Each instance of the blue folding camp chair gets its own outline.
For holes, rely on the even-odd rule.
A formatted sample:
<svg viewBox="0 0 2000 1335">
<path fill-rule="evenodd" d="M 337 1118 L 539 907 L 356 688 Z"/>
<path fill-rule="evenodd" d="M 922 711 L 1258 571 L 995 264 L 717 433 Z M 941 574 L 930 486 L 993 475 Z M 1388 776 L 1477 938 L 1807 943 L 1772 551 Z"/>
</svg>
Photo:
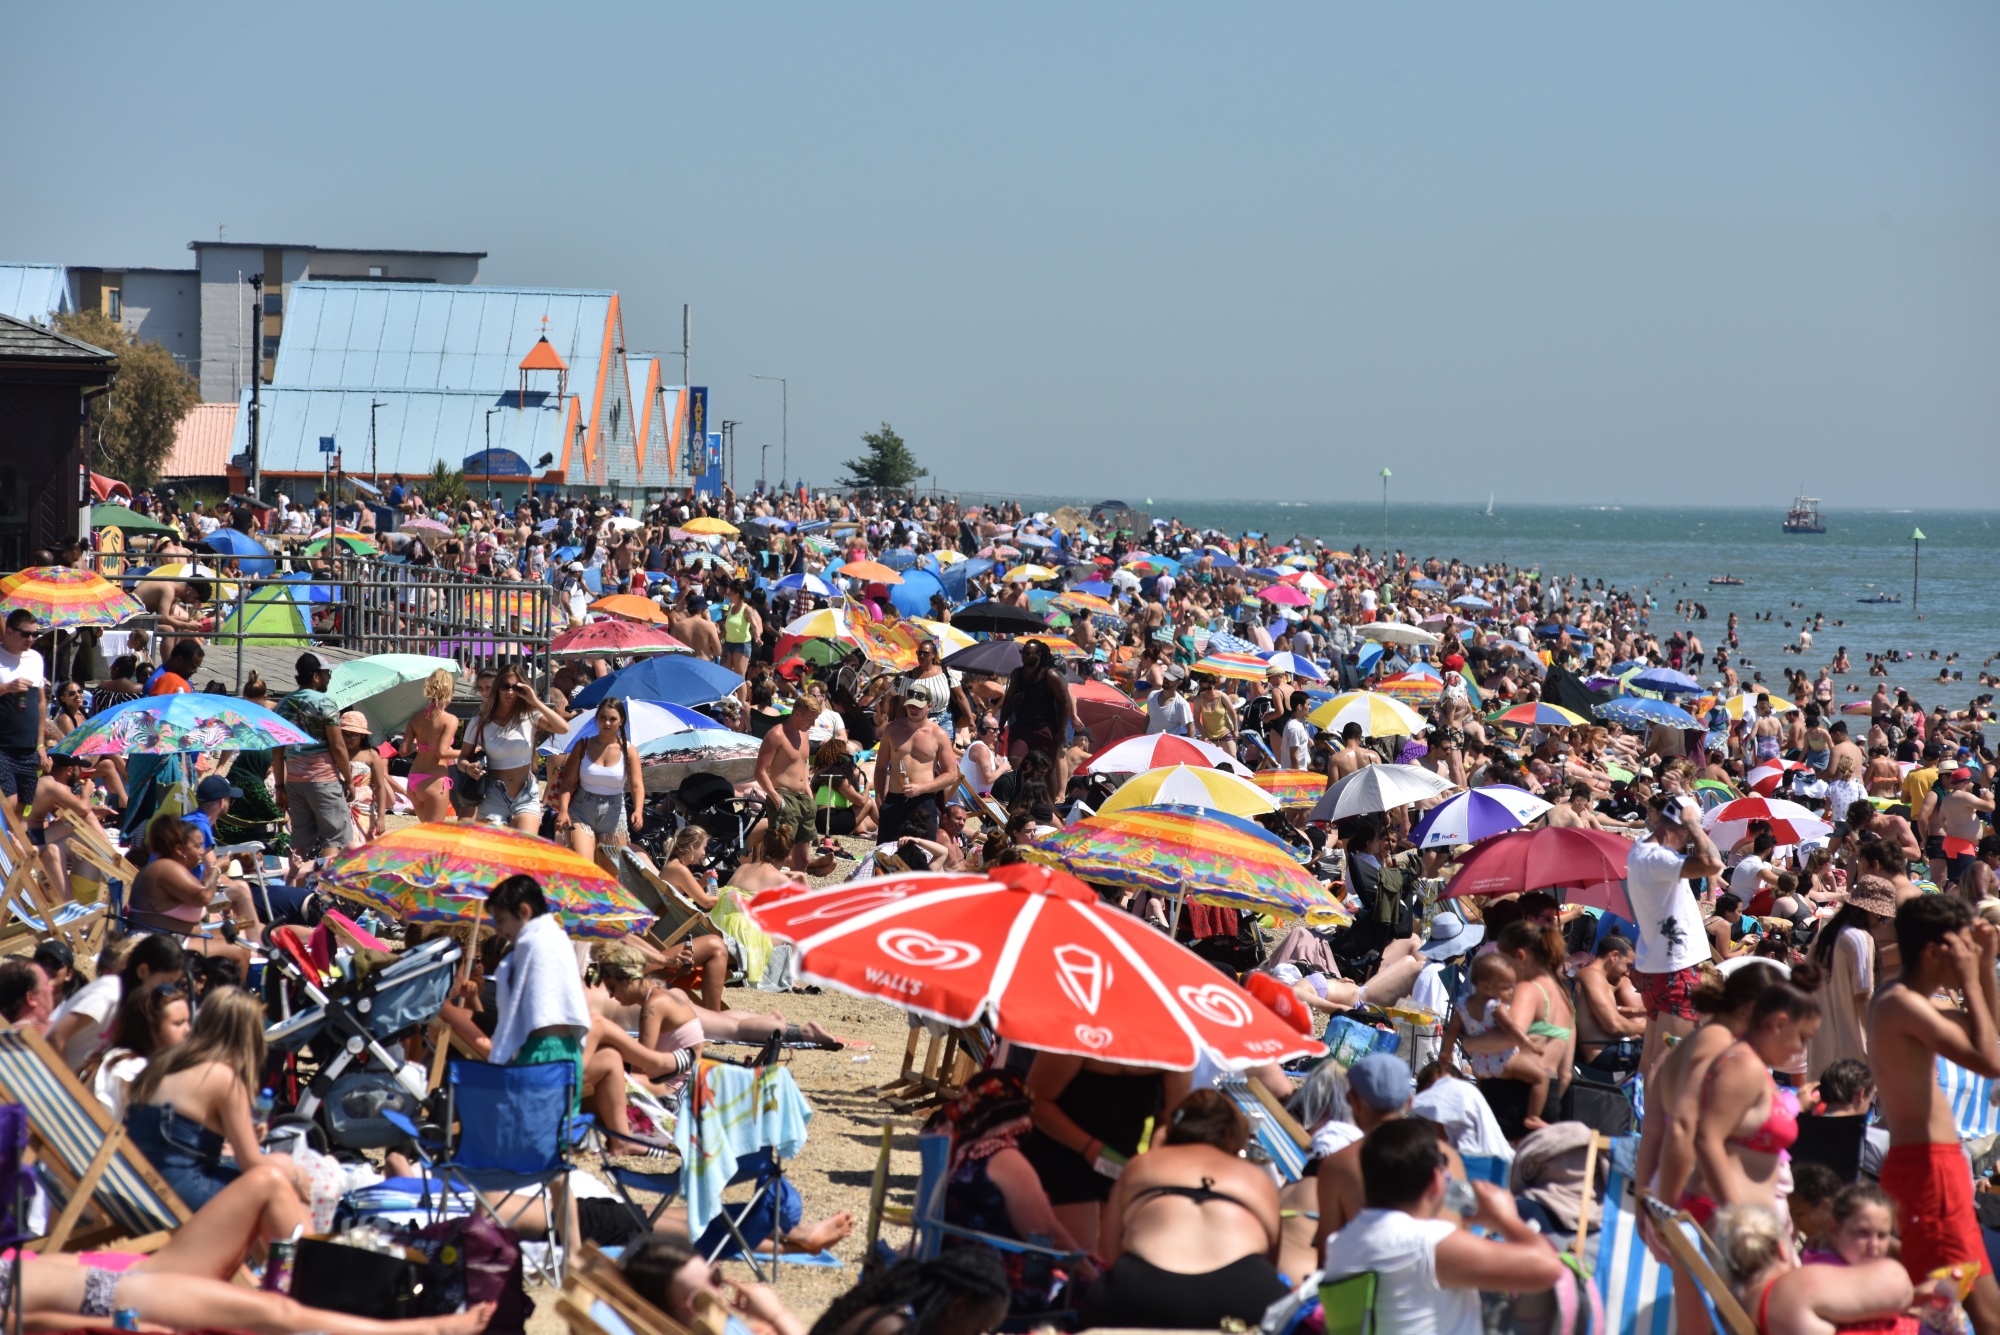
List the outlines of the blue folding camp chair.
<svg viewBox="0 0 2000 1335">
<path fill-rule="evenodd" d="M 1074 1267 L 1087 1259 L 1087 1253 L 1063 1251 L 1033 1241 L 1021 1242 L 950 1224 L 944 1221 L 945 1196 L 949 1173 L 951 1136 L 942 1134 L 919 1135 L 919 1179 L 912 1217 L 917 1259 L 935 1259 L 947 1237 L 978 1242 L 1001 1252 L 1039 1259 L 1054 1267 Z M 1012 1312 L 1002 1329 L 1024 1330 L 1052 1324 L 1062 1327 L 1067 1308 L 1043 1312 Z"/>
</svg>

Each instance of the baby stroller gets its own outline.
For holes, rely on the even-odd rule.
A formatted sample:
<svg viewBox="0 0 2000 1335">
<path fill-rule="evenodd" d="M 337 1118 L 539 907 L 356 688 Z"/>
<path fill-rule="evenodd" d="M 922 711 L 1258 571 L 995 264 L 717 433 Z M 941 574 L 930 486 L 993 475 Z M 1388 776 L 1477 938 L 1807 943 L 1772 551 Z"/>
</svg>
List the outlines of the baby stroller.
<svg viewBox="0 0 2000 1335">
<path fill-rule="evenodd" d="M 449 938 L 434 939 L 411 949 L 359 981 L 327 985 L 314 961 L 289 933 L 279 933 L 270 959 L 268 991 L 275 1016 L 265 1035 L 272 1051 L 291 1054 L 297 1097 L 293 1112 L 285 1121 L 318 1126 L 332 1145 L 355 1150 L 399 1145 L 407 1137 L 380 1115 L 385 1108 L 415 1120 L 428 1092 L 426 1079 L 385 1046 L 435 1019 L 454 984 L 462 949 Z M 300 1087 L 304 1065 L 313 1069 Z"/>
<path fill-rule="evenodd" d="M 713 773 L 694 774 L 682 782 L 676 794 L 688 824 L 701 826 L 709 835 L 706 855 L 698 869 L 699 873 L 715 872 L 719 881 L 727 882 L 748 851 L 748 833 L 766 813 L 763 797 L 737 797 L 732 781 Z"/>
</svg>

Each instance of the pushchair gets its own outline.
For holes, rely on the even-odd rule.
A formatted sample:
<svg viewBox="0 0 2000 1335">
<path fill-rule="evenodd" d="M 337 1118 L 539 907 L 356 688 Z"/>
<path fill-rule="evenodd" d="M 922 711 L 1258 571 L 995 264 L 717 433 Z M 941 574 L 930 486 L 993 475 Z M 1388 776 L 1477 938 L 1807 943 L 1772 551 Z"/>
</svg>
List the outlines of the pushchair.
<svg viewBox="0 0 2000 1335">
<path fill-rule="evenodd" d="M 737 797 L 732 781 L 713 773 L 694 774 L 680 784 L 676 795 L 687 822 L 708 831 L 708 849 L 698 870 L 701 874 L 713 871 L 720 882 L 727 882 L 748 851 L 748 833 L 766 813 L 763 797 Z"/>
<path fill-rule="evenodd" d="M 298 949 L 290 934 L 278 934 L 267 974 L 267 1002 L 275 1013 L 265 1035 L 272 1051 L 290 1054 L 297 1094 L 292 1114 L 280 1121 L 319 1127 L 330 1144 L 352 1150 L 389 1147 L 407 1138 L 380 1114 L 386 1108 L 414 1120 L 429 1092 L 425 1077 L 384 1046 L 436 1019 L 454 984 L 462 949 L 450 938 L 438 938 L 414 947 L 359 981 L 327 985 L 311 956 Z M 311 1065 L 310 1079 L 298 1068 Z"/>
</svg>

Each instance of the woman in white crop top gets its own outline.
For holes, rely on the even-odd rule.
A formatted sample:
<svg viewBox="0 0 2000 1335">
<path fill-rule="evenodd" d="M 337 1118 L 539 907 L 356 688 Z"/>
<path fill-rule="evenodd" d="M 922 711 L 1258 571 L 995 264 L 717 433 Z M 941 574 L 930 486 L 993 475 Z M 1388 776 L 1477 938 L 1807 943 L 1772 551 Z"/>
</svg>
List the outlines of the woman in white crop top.
<svg viewBox="0 0 2000 1335">
<path fill-rule="evenodd" d="M 552 783 L 551 798 L 556 819 L 556 833 L 584 858 L 592 857 L 600 841 L 618 848 L 626 843 L 627 827 L 634 835 L 643 829 L 644 793 L 640 757 L 630 740 L 626 701 L 608 697 L 599 703 L 593 719 L 581 728 L 566 757 L 560 776 Z"/>
<path fill-rule="evenodd" d="M 474 817 L 531 833 L 539 828 L 541 816 L 540 792 L 533 772 L 534 748 L 537 736 L 564 732 L 569 722 L 535 693 L 517 665 L 509 664 L 498 671 L 487 690 L 482 711 L 469 729 L 457 769 L 468 780 L 487 779 L 485 792 Z"/>
</svg>

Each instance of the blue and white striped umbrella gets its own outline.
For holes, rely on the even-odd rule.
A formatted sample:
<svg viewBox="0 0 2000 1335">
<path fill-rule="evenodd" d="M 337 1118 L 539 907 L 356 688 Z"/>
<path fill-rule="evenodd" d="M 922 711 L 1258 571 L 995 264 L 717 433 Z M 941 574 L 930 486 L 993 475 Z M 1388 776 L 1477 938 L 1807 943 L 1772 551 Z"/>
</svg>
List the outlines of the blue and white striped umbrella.
<svg viewBox="0 0 2000 1335">
<path fill-rule="evenodd" d="M 820 576 L 807 572 L 799 572 L 786 575 L 771 583 L 773 589 L 783 591 L 801 591 L 825 598 L 840 597 L 840 591 Z"/>
<path fill-rule="evenodd" d="M 654 753 L 664 739 L 700 729 L 712 729 L 721 726 L 714 720 L 686 707 L 663 702 L 631 699 L 624 701 L 628 711 L 628 728 L 630 739 L 642 756 Z M 566 732 L 547 741 L 539 748 L 543 755 L 565 754 L 584 738 L 596 735 L 598 731 L 595 710 L 577 716 Z"/>
<path fill-rule="evenodd" d="M 1326 672 L 1310 659 L 1283 651 L 1263 655 L 1271 667 L 1290 674 L 1302 680 L 1327 681 Z"/>
<path fill-rule="evenodd" d="M 1456 847 L 1520 828 L 1552 809 L 1550 802 L 1512 785 L 1490 785 L 1459 794 L 1426 812 L 1411 830 L 1410 839 L 1419 848 Z"/>
</svg>

